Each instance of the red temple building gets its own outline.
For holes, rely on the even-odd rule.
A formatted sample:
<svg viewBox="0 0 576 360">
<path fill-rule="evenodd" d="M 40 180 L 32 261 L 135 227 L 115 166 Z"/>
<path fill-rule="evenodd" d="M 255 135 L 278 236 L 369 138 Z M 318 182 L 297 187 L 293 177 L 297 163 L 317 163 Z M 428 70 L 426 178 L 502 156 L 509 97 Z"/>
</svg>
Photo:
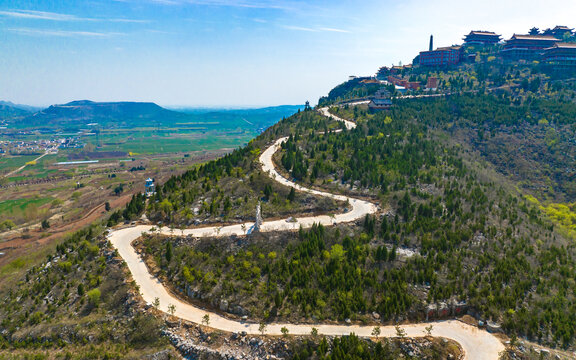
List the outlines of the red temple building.
<svg viewBox="0 0 576 360">
<path fill-rule="evenodd" d="M 420 89 L 422 83 L 418 82 L 413 82 L 397 77 L 390 75 L 392 76 L 388 76 L 388 82 L 397 86 L 400 86 L 405 88 L 408 90 L 416 90 Z"/>
<path fill-rule="evenodd" d="M 557 70 L 576 70 L 576 43 L 556 43 L 551 47 L 543 50 L 542 59 L 543 62 L 553 66 Z"/>
<path fill-rule="evenodd" d="M 467 45 L 494 45 L 500 42 L 501 36 L 493 32 L 485 31 L 472 31 L 463 38 L 465 47 Z"/>
<path fill-rule="evenodd" d="M 460 63 L 463 59 L 464 55 L 463 46 L 452 46 L 450 47 L 442 47 L 435 50 L 429 51 L 424 51 L 420 52 L 419 59 L 419 64 L 422 66 L 431 66 L 435 67 L 444 66 L 454 65 Z"/>
<path fill-rule="evenodd" d="M 527 60 L 533 60 L 539 58 L 544 49 L 552 47 L 560 40 L 553 36 L 547 35 L 520 35 L 514 34 L 511 39 L 507 40 L 506 43 L 501 51 L 501 55 L 506 58 L 514 60 L 518 60 L 522 59 Z"/>
<path fill-rule="evenodd" d="M 436 77 L 428 77 L 427 82 L 426 88 L 432 90 L 434 90 L 438 88 L 438 78 Z"/>
</svg>

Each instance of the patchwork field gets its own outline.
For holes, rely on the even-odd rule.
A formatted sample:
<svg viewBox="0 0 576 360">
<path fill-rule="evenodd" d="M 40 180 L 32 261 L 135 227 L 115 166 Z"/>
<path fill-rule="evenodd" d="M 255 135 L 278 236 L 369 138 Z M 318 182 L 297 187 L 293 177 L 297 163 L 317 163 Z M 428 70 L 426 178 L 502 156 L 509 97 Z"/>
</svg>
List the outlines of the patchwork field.
<svg viewBox="0 0 576 360">
<path fill-rule="evenodd" d="M 297 111 L 297 107 L 282 107 L 277 108 L 246 110 L 189 110 L 197 121 L 166 125 L 151 124 L 147 127 L 123 128 L 100 128 L 95 131 L 74 132 L 57 130 L 50 132 L 0 130 L 0 141 L 20 141 L 51 140 L 63 137 L 78 137 L 80 142 L 86 144 L 85 148 L 59 149 L 58 154 L 47 155 L 33 163 L 39 155 L 15 155 L 5 154 L 0 156 L 0 263 L 1 283 L 9 281 L 27 264 L 41 258 L 64 235 L 79 229 L 104 217 L 108 212 L 123 207 L 135 193 L 143 191 L 145 179 L 150 177 L 161 183 L 171 176 L 184 172 L 197 164 L 222 155 L 248 142 L 268 126 Z M 97 160 L 88 164 L 57 164 L 63 162 Z M 23 165 L 27 166 L 9 176 L 5 176 Z M 40 225 L 43 220 L 48 227 Z"/>
</svg>

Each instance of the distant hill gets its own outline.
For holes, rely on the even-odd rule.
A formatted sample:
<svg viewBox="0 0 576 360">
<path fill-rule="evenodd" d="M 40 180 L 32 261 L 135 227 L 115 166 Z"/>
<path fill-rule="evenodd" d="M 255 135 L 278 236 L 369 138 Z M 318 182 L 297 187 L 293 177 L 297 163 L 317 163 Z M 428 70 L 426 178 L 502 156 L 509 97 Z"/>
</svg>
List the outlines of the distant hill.
<svg viewBox="0 0 576 360">
<path fill-rule="evenodd" d="M 212 123 L 218 123 L 219 128 L 237 128 L 250 129 L 256 133 L 260 133 L 267 128 L 273 125 L 283 118 L 294 114 L 305 107 L 302 105 L 282 105 L 262 108 L 234 109 L 210 108 L 182 108 L 177 110 L 194 116 L 197 122 Z"/>
<path fill-rule="evenodd" d="M 61 105 L 53 105 L 43 110 L 26 117 L 14 124 L 18 127 L 22 128 L 33 127 L 54 127 L 73 128 L 84 127 L 90 124 L 96 123 L 103 127 L 119 127 L 152 126 L 159 123 L 165 124 L 176 123 L 188 119 L 189 115 L 165 109 L 153 103 L 137 102 L 96 102 L 85 100 L 80 100 Z"/>
<path fill-rule="evenodd" d="M 296 112 L 303 106 L 295 105 L 289 105 L 252 109 L 231 109 L 187 108 L 171 110 L 162 107 L 154 103 L 142 102 L 95 102 L 87 100 L 82 100 L 60 105 L 53 105 L 43 110 L 34 113 L 26 112 L 19 114 L 20 118 L 12 122 L 15 128 L 60 128 L 71 129 L 84 128 L 91 124 L 97 124 L 103 128 L 136 127 L 164 127 L 181 126 L 188 127 L 200 126 L 206 129 L 235 129 L 239 128 L 259 133 L 283 118 Z"/>
<path fill-rule="evenodd" d="M 23 117 L 27 116 L 39 110 L 39 108 L 32 107 L 32 106 L 16 104 L 8 101 L 0 101 L 0 120 L 8 120 L 16 118 Z"/>
<path fill-rule="evenodd" d="M 16 104 L 9 101 L 0 101 L 0 105 L 7 106 L 22 110 L 29 112 L 35 112 L 41 110 L 41 107 L 37 107 L 28 105 L 20 104 Z"/>
</svg>

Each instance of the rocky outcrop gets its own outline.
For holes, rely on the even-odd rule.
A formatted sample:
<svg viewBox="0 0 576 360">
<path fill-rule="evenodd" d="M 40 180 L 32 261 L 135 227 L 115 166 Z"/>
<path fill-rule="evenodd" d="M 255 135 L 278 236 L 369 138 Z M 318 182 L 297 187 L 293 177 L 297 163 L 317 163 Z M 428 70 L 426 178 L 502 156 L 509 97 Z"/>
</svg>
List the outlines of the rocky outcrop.
<svg viewBox="0 0 576 360">
<path fill-rule="evenodd" d="M 225 339 L 224 343 L 218 350 L 198 343 L 204 339 L 204 341 L 209 340 L 209 335 L 202 333 L 198 336 L 189 336 L 185 337 L 167 328 L 163 333 L 180 353 L 185 359 L 232 360 L 256 360 L 267 359 L 271 360 L 284 358 L 272 354 L 286 353 L 287 347 L 283 340 L 265 340 L 254 337 L 249 337 L 244 333 L 233 333 L 230 337 Z"/>
</svg>

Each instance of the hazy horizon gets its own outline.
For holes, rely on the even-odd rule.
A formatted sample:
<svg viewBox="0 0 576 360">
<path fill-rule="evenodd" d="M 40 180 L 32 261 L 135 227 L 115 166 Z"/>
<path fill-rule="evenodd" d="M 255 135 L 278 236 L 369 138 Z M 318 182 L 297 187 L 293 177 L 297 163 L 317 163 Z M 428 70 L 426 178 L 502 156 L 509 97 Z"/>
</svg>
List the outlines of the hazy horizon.
<svg viewBox="0 0 576 360">
<path fill-rule="evenodd" d="M 513 33 L 525 33 L 533 26 L 544 28 L 560 25 L 576 26 L 576 4 L 555 0 L 544 3 L 537 1 L 468 1 L 442 0 L 432 3 L 420 0 L 408 0 L 403 2 L 370 0 L 361 2 L 319 0 L 313 3 L 303 1 L 239 0 L 127 0 L 78 2 L 72 1 L 47 2 L 35 0 L 25 2 L 0 0 L 0 43 L 4 48 L 0 58 L 0 99 L 33 106 L 46 106 L 84 99 L 95 101 L 149 101 L 168 107 L 211 107 L 250 108 L 303 103 L 307 100 L 314 104 L 334 86 L 347 80 L 348 75 L 373 75 L 380 66 L 411 62 L 418 52 L 427 48 L 430 34 L 434 35 L 435 47 L 462 43 L 462 37 L 471 30 L 491 30 L 508 39 Z"/>
<path fill-rule="evenodd" d="M 281 107 L 303 107 L 305 104 L 291 104 L 249 105 L 251 104 L 243 105 L 236 105 L 218 104 L 206 106 L 198 105 L 166 105 L 153 101 L 148 101 L 167 109 L 177 111 L 198 110 L 204 110 L 208 111 L 213 110 L 222 110 L 226 111 L 241 110 L 252 110 Z M 42 104 L 38 105 L 19 103 L 12 101 L 9 99 L 0 99 L 0 103 L 10 103 L 16 106 L 23 106 L 36 108 L 40 108 L 40 109 L 55 105 L 64 105 L 73 101 L 90 101 L 99 102 L 89 99 L 77 99 L 66 102 L 59 102 L 48 104 Z M 127 100 L 123 100 L 112 100 L 106 102 L 138 102 L 140 101 Z"/>
</svg>

